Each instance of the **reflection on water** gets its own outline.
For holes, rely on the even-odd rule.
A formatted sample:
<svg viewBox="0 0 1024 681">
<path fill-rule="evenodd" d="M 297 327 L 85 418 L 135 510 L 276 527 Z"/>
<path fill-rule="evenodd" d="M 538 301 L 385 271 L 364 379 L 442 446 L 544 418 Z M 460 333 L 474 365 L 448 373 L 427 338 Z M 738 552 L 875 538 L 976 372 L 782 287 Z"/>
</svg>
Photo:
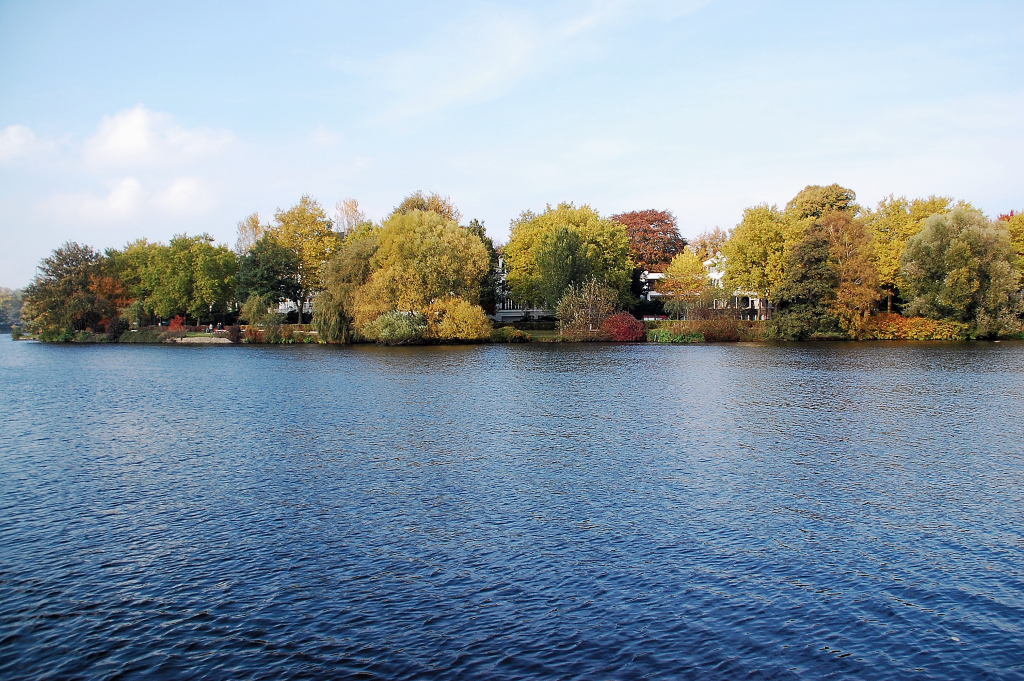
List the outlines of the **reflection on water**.
<svg viewBox="0 0 1024 681">
<path fill-rule="evenodd" d="M 516 678 L 1020 678 L 1024 673 L 1024 581 L 1022 344 L 854 344 L 661 346 L 480 346 L 407 348 L 83 347 L 14 343 L 0 339 L 0 677 L 405 678 L 415 677 Z"/>
</svg>

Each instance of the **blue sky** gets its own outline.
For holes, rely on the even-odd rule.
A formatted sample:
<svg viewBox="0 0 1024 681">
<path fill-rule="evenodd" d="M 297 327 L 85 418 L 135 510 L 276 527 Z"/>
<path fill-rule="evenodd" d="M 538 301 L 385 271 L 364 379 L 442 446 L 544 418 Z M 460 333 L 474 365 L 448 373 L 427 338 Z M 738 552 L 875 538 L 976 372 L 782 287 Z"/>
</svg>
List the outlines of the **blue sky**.
<svg viewBox="0 0 1024 681">
<path fill-rule="evenodd" d="M 142 236 L 161 241 L 176 233 L 206 232 L 232 244 L 237 221 L 256 210 L 266 219 L 309 192 L 330 212 L 338 200 L 354 196 L 371 218 L 380 219 L 407 194 L 418 189 L 450 195 L 467 219 L 480 218 L 499 242 L 507 238 L 509 221 L 521 212 L 561 201 L 588 203 L 604 214 L 647 208 L 672 209 L 685 236 L 713 226 L 733 227 L 746 205 L 784 203 L 805 185 L 841 182 L 869 206 L 885 196 L 942 194 L 970 200 L 991 215 L 1024 207 L 1024 2 L 919 2 L 625 1 L 604 2 L 272 3 L 0 2 L 0 287 L 26 285 L 40 258 L 67 239 L 110 248 Z"/>
</svg>

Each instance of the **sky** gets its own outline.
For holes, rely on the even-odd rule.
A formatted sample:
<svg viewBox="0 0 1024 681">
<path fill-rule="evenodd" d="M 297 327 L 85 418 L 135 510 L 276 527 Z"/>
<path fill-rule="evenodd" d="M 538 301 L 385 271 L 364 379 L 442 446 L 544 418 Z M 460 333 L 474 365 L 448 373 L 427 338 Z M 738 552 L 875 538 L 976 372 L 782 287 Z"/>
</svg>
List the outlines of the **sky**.
<svg viewBox="0 0 1024 681">
<path fill-rule="evenodd" d="M 67 240 L 106 249 L 143 237 L 164 242 L 175 234 L 208 232 L 219 242 L 233 244 L 237 221 L 256 211 L 265 222 L 309 193 L 331 214 L 337 202 L 351 196 L 376 221 L 416 189 L 450 196 L 467 220 L 479 218 L 498 243 L 507 240 L 511 219 L 564 201 L 590 205 L 604 215 L 651 208 L 673 211 L 684 236 L 738 223 L 744 208 L 762 203 L 783 205 L 806 185 L 839 182 L 870 207 L 886 196 L 946 195 L 970 201 L 991 216 L 1024 208 L 1024 2 L 817 2 L 736 0 L 515 2 L 6 2 L 0 1 L 0 287 L 29 284 L 40 259 Z"/>
</svg>

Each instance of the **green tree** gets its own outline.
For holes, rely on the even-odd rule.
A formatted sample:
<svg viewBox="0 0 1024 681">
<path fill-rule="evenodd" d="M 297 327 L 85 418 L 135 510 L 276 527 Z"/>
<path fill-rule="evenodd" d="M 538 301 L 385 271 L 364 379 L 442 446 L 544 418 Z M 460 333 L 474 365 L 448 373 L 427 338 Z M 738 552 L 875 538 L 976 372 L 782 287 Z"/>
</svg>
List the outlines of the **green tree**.
<svg viewBox="0 0 1024 681">
<path fill-rule="evenodd" d="M 74 332 L 95 327 L 100 321 L 113 315 L 115 311 L 110 301 L 95 292 L 94 283 L 102 273 L 103 255 L 91 248 L 74 242 L 68 242 L 52 252 L 51 256 L 43 259 L 33 282 L 26 288 L 21 317 L 29 328 L 39 333 L 43 340 L 69 340 Z"/>
<path fill-rule="evenodd" d="M 577 231 L 586 247 L 586 255 L 591 267 L 591 275 L 595 280 L 617 292 L 622 304 L 630 301 L 630 286 L 634 264 L 630 255 L 629 238 L 622 224 L 603 218 L 589 206 L 576 207 L 570 203 L 561 203 L 555 208 L 548 206 L 543 213 L 537 214 L 527 211 L 512 223 L 510 240 L 503 250 L 504 267 L 507 273 L 507 283 L 514 299 L 520 303 L 531 304 L 541 303 L 544 298 L 540 290 L 541 276 L 537 261 L 537 254 L 546 235 L 560 227 Z"/>
<path fill-rule="evenodd" d="M 498 273 L 499 261 L 499 256 L 491 238 L 487 236 L 484 224 L 480 221 L 474 218 L 466 228 L 469 232 L 477 236 L 484 245 L 488 255 L 488 268 L 487 273 L 481 281 L 479 300 L 480 307 L 488 314 L 494 314 L 500 294 L 499 288 L 501 284 Z"/>
<path fill-rule="evenodd" d="M 812 225 L 801 240 L 792 247 L 786 258 L 784 278 L 775 291 L 773 301 L 779 313 L 774 321 L 779 334 L 790 338 L 804 340 L 816 334 L 839 331 L 838 319 L 831 312 L 839 282 L 839 276 L 831 260 L 828 237 L 819 225 Z"/>
<path fill-rule="evenodd" d="M 1005 223 L 988 221 L 980 211 L 959 207 L 949 213 L 934 215 L 926 220 L 920 232 L 908 241 L 901 260 L 900 272 L 909 302 L 906 309 L 909 314 L 935 319 L 948 319 L 971 324 L 974 337 L 987 337 L 1021 330 L 1016 315 L 1022 307 L 1018 290 L 1020 274 L 1015 265 L 1017 256 Z"/>
<path fill-rule="evenodd" d="M 298 299 L 302 293 L 298 281 L 299 260 L 293 251 L 279 244 L 272 235 L 266 235 L 255 242 L 239 259 L 237 275 L 236 294 L 238 300 L 247 300 L 250 295 L 269 296 L 277 301 Z"/>
<path fill-rule="evenodd" d="M 544 304 L 553 309 L 569 287 L 578 287 L 592 276 L 593 268 L 588 257 L 588 249 L 579 232 L 560 225 L 552 231 L 543 235 L 537 248 L 536 257 L 538 276 L 538 292 Z"/>
<path fill-rule="evenodd" d="M 6 332 L 10 332 L 12 326 L 21 325 L 21 310 L 23 302 L 23 292 L 19 289 L 12 289 L 4 287 L 0 287 L 0 331 Z"/>
<path fill-rule="evenodd" d="M 362 223 L 347 233 L 339 249 L 328 264 L 324 276 L 324 289 L 314 297 L 312 323 L 321 342 L 346 342 L 350 339 L 355 305 L 355 294 L 367 281 L 371 272 L 371 261 L 379 246 L 378 230 L 370 223 Z"/>
<path fill-rule="evenodd" d="M 339 237 L 333 228 L 333 224 L 319 204 L 308 195 L 304 195 L 296 205 L 286 211 L 278 209 L 275 214 L 275 223 L 269 230 L 281 245 L 293 252 L 298 260 L 297 280 L 299 293 L 296 301 L 298 308 L 298 322 L 302 324 L 303 305 L 312 296 L 323 287 L 323 272 L 326 264 L 339 246 Z"/>
<path fill-rule="evenodd" d="M 234 253 L 224 245 L 213 245 L 213 237 L 205 233 L 196 236 L 178 235 L 172 238 L 168 246 L 154 248 L 142 276 L 142 287 L 150 292 L 144 305 L 157 317 L 166 319 L 178 315 L 194 318 L 198 324 L 202 318 L 212 319 L 214 314 L 227 312 L 228 305 L 234 298 L 237 263 Z"/>
</svg>

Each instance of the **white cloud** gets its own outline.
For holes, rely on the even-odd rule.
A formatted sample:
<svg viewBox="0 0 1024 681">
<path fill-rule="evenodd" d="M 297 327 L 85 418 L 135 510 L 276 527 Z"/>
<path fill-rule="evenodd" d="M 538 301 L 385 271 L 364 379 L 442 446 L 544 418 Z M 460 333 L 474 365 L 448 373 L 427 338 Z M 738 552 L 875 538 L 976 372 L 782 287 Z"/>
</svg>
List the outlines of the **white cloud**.
<svg viewBox="0 0 1024 681">
<path fill-rule="evenodd" d="M 0 131 L 0 161 L 4 161 L 28 154 L 36 142 L 36 136 L 30 128 L 22 125 L 11 125 Z"/>
<path fill-rule="evenodd" d="M 178 164 L 220 151 L 234 141 L 231 133 L 200 128 L 187 129 L 175 123 L 171 115 L 152 111 L 140 105 L 102 119 L 95 135 L 86 140 L 82 150 L 84 163 L 92 167 L 127 166 L 160 166 Z"/>
<path fill-rule="evenodd" d="M 199 178 L 191 177 L 183 177 L 173 181 L 166 190 L 157 194 L 153 197 L 154 204 L 173 214 L 180 215 L 192 215 L 205 213 L 215 205 L 216 199 L 214 194 Z"/>
<path fill-rule="evenodd" d="M 54 196 L 47 202 L 48 212 L 61 219 L 100 223 L 123 220 L 134 216 L 144 200 L 144 193 L 140 181 L 134 177 L 126 177 L 113 184 L 106 195 L 101 196 L 88 192 Z"/>
</svg>

